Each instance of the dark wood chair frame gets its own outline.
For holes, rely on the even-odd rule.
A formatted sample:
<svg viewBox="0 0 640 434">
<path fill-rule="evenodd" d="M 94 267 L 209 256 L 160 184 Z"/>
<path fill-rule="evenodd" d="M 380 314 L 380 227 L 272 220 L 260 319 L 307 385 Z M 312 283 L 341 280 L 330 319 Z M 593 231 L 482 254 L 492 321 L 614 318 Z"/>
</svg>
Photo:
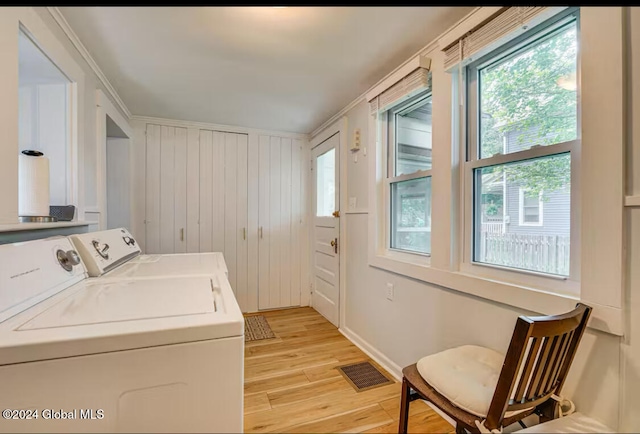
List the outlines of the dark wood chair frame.
<svg viewBox="0 0 640 434">
<path fill-rule="evenodd" d="M 532 317 L 520 316 L 517 321 L 490 406 L 486 418 L 485 427 L 491 430 L 510 425 L 533 413 L 539 414 L 541 422 L 556 418 L 558 414 L 558 402 L 551 397 L 560 394 L 590 316 L 592 308 L 579 302 L 573 311 L 561 315 Z M 399 433 L 407 433 L 410 402 L 417 399 L 423 399 L 432 403 L 446 414 L 456 421 L 456 433 L 480 432 L 474 422 L 481 418 L 455 406 L 422 378 L 417 369 L 417 364 L 403 368 L 402 392 L 399 425 Z M 504 417 L 507 411 L 526 410 L 509 417 Z"/>
</svg>

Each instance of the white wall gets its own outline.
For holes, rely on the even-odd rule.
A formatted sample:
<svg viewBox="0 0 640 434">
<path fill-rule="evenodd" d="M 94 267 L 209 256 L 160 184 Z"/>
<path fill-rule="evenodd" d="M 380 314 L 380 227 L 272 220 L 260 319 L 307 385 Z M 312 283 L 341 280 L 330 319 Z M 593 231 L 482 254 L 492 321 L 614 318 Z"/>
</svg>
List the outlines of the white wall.
<svg viewBox="0 0 640 434">
<path fill-rule="evenodd" d="M 356 198 L 360 213 L 346 213 L 346 233 L 340 234 L 346 241 L 346 292 L 344 332 L 399 375 L 401 368 L 424 356 L 461 344 L 477 344 L 505 352 L 518 315 L 533 313 L 438 286 L 428 284 L 368 266 L 368 216 L 365 212 L 368 201 L 368 158 L 360 150 L 357 163 L 349 156 L 346 176 L 348 196 Z M 628 257 L 626 295 L 627 322 L 624 338 L 590 329 L 586 332 L 562 394 L 575 401 L 579 411 L 598 419 L 620 431 L 640 431 L 640 343 L 634 333 L 640 333 L 640 208 L 629 209 L 627 225 L 628 235 Z M 640 195 L 640 86 L 631 81 L 634 110 L 628 123 L 632 129 L 628 176 L 634 185 L 627 194 Z M 362 101 L 346 113 L 350 140 L 355 129 L 360 127 L 363 147 L 372 147 L 368 126 L 368 105 Z M 629 77 L 637 76 L 640 66 L 640 11 L 631 7 L 630 30 L 632 51 Z M 394 301 L 388 301 L 385 297 L 387 281 L 395 285 Z M 373 155 L 372 148 L 367 150 L 367 155 Z"/>
<path fill-rule="evenodd" d="M 106 175 L 107 195 L 107 229 L 119 228 L 121 227 L 130 228 L 130 193 L 131 189 L 130 176 L 130 145 L 130 139 L 107 137 L 106 146 L 106 161 L 107 171 Z"/>
</svg>

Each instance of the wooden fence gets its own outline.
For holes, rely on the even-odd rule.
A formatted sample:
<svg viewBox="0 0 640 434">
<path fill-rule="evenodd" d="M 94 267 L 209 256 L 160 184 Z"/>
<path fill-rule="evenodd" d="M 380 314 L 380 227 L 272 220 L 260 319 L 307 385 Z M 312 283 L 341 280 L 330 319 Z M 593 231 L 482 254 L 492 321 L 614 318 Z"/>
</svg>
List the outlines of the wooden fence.
<svg viewBox="0 0 640 434">
<path fill-rule="evenodd" d="M 534 235 L 510 233 L 481 232 L 480 241 L 480 262 L 561 275 L 569 276 L 570 242 L 569 236 L 551 235 Z"/>
</svg>

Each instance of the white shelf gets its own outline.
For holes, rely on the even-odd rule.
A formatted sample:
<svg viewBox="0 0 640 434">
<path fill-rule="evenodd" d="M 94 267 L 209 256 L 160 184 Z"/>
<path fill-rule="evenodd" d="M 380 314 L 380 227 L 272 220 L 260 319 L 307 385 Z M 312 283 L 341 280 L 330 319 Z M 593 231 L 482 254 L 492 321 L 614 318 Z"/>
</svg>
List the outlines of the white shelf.
<svg viewBox="0 0 640 434">
<path fill-rule="evenodd" d="M 87 226 L 93 223 L 92 222 L 82 221 L 61 221 L 59 222 L 34 223 L 28 222 L 22 223 L 4 224 L 0 224 L 0 233 L 5 232 L 12 232 L 29 231 L 45 229 L 66 228 L 66 227 Z"/>
</svg>

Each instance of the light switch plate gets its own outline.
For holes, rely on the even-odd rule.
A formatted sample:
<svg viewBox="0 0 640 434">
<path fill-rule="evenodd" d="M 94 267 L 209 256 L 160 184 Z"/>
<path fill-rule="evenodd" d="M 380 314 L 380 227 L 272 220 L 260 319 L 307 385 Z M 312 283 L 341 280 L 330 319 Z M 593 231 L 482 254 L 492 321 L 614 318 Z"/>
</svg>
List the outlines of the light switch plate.
<svg viewBox="0 0 640 434">
<path fill-rule="evenodd" d="M 357 197 L 349 197 L 349 208 L 351 209 L 355 209 L 357 206 Z"/>
<path fill-rule="evenodd" d="M 393 300 L 394 296 L 394 285 L 391 283 L 387 283 L 386 296 L 387 299 L 391 301 Z"/>
</svg>

